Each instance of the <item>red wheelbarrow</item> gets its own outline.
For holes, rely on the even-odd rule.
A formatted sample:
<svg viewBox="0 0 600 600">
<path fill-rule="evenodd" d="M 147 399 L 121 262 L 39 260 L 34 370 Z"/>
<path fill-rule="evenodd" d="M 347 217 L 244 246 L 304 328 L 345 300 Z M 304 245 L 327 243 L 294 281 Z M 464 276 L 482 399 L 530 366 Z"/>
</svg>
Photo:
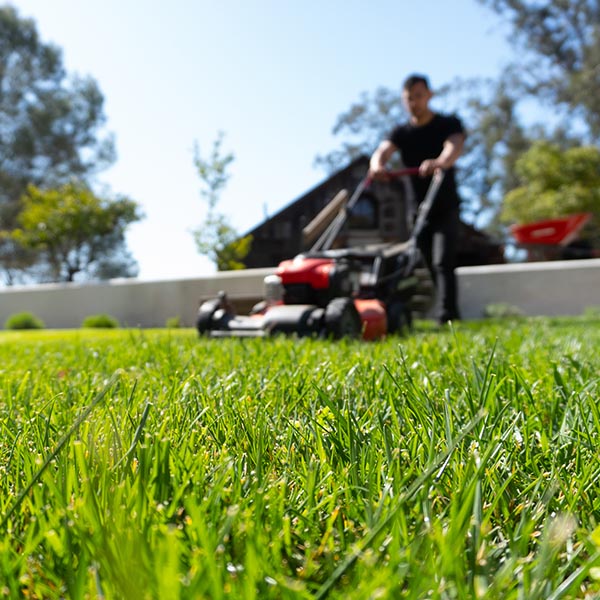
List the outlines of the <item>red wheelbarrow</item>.
<svg viewBox="0 0 600 600">
<path fill-rule="evenodd" d="M 578 245 L 576 241 L 581 230 L 592 219 L 593 213 L 578 213 L 564 217 L 539 221 L 531 223 L 511 226 L 510 230 L 512 235 L 519 246 L 527 250 L 529 260 L 544 260 L 566 258 L 591 258 L 595 252 L 584 244 Z"/>
</svg>

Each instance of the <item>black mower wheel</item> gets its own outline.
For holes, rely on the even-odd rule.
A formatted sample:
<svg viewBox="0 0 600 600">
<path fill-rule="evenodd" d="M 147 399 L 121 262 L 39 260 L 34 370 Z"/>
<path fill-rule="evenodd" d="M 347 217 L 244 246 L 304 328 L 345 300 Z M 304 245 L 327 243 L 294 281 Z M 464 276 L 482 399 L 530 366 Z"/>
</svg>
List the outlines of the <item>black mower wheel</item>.
<svg viewBox="0 0 600 600">
<path fill-rule="evenodd" d="M 345 297 L 341 297 L 332 300 L 327 304 L 324 315 L 325 327 L 325 334 L 331 336 L 335 339 L 339 339 L 345 337 L 356 338 L 360 336 L 362 329 L 362 321 L 352 299 Z"/>
<path fill-rule="evenodd" d="M 199 309 L 196 322 L 196 327 L 200 336 L 214 328 L 214 318 L 215 314 L 221 307 L 221 298 L 216 298 L 203 302 Z"/>
<path fill-rule="evenodd" d="M 405 333 L 409 333 L 412 328 L 412 312 L 408 304 L 399 300 L 391 300 L 386 307 L 389 334 L 397 334 L 401 335 Z"/>
</svg>

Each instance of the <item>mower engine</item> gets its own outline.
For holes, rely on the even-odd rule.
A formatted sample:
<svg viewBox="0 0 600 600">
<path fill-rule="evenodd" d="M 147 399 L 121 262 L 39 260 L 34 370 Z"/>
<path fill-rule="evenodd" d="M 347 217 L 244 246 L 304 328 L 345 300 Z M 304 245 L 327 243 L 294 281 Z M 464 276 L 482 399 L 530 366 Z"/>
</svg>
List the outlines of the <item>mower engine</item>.
<svg viewBox="0 0 600 600">
<path fill-rule="evenodd" d="M 329 257 L 308 257 L 301 254 L 294 258 L 281 262 L 276 271 L 283 287 L 283 295 L 282 299 L 284 304 L 310 304 L 325 308 L 334 298 L 343 297 L 349 297 L 358 290 L 360 283 L 360 266 L 349 260 L 335 260 Z"/>
</svg>

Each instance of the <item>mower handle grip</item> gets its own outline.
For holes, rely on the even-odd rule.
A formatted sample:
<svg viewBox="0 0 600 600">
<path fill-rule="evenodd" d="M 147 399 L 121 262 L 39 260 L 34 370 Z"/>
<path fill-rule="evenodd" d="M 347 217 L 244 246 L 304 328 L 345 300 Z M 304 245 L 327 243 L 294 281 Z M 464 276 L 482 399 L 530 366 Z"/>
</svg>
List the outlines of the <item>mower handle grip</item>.
<svg viewBox="0 0 600 600">
<path fill-rule="evenodd" d="M 387 172 L 387 176 L 392 179 L 397 178 L 404 176 L 411 175 L 419 175 L 419 167 L 412 167 L 410 168 L 405 168 L 397 170 L 391 170 Z"/>
<path fill-rule="evenodd" d="M 404 176 L 413 175 L 419 175 L 419 167 L 411 167 L 409 168 L 404 168 L 396 170 L 392 170 L 386 171 L 386 179 L 389 180 L 396 179 Z M 373 179 L 369 174 L 366 178 L 366 183 L 367 187 L 372 183 Z"/>
</svg>

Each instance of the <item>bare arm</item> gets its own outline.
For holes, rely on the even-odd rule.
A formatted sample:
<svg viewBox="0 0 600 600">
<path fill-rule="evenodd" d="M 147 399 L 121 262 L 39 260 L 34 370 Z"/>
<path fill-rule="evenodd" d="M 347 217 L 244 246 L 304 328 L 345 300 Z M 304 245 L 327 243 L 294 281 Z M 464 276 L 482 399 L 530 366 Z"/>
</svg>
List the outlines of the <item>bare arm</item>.
<svg viewBox="0 0 600 600">
<path fill-rule="evenodd" d="M 431 175 L 436 169 L 450 169 L 461 155 L 464 145 L 465 137 L 464 133 L 454 133 L 444 143 L 442 151 L 437 158 L 425 160 L 419 167 L 420 173 L 423 176 Z"/>
<path fill-rule="evenodd" d="M 382 179 L 386 178 L 386 166 L 393 154 L 397 151 L 397 147 L 389 140 L 383 140 L 373 154 L 370 160 L 369 171 L 369 175 L 375 179 Z"/>
</svg>

